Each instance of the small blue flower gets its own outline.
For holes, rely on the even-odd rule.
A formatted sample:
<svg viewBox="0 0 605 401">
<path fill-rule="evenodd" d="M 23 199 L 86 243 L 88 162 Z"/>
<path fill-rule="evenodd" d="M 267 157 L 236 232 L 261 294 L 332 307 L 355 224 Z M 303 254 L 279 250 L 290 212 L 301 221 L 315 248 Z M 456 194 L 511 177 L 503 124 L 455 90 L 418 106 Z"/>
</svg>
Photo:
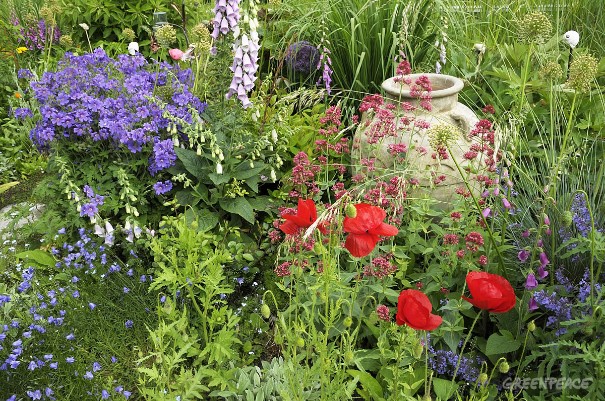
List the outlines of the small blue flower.
<svg viewBox="0 0 605 401">
<path fill-rule="evenodd" d="M 134 324 L 132 320 L 127 320 L 125 323 L 125 327 L 129 329 L 133 327 Z"/>
</svg>

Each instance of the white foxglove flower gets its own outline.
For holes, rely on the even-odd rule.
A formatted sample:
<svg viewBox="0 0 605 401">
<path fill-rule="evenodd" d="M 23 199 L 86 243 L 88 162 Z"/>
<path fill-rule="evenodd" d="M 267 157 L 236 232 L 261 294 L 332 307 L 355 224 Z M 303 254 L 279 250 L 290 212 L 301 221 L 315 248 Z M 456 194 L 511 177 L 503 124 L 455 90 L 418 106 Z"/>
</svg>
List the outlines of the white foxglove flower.
<svg viewBox="0 0 605 401">
<path fill-rule="evenodd" d="M 104 228 L 97 224 L 95 224 L 94 229 L 94 233 L 100 237 L 105 239 L 105 244 L 111 246 L 114 244 L 114 238 L 113 233 L 114 229 L 112 225 L 111 225 L 108 220 L 105 224 L 105 228 Z"/>
<path fill-rule="evenodd" d="M 217 163 L 216 168 L 216 173 L 220 175 L 221 174 L 223 173 L 223 168 L 221 164 L 222 163 Z"/>
</svg>

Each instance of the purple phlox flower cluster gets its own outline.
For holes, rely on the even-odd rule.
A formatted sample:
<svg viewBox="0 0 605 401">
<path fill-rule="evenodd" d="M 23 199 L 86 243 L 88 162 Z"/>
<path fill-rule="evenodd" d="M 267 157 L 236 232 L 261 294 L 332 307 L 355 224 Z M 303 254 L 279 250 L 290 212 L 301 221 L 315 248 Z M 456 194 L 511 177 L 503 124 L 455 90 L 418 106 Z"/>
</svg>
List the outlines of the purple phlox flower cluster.
<svg viewBox="0 0 605 401">
<path fill-rule="evenodd" d="M 30 79 L 34 78 L 34 75 L 31 70 L 27 69 L 19 69 L 17 72 L 17 77 L 20 79 Z"/>
<path fill-rule="evenodd" d="M 98 212 L 98 206 L 102 206 L 104 203 L 104 197 L 100 195 L 94 193 L 91 187 L 85 184 L 83 191 L 87 198 L 90 201 L 81 205 L 80 216 L 89 216 L 92 220 Z"/>
<path fill-rule="evenodd" d="M 57 72 L 47 72 L 37 81 L 31 83 L 35 98 L 40 104 L 41 118 L 29 135 L 38 148 L 47 149 L 52 141 L 61 140 L 77 141 L 81 138 L 89 138 L 95 141 L 108 141 L 115 146 L 133 153 L 148 151 L 153 154 L 149 159 L 154 162 L 149 168 L 152 174 L 171 166 L 176 158 L 173 151 L 168 151 L 162 138 L 167 136 L 168 127 L 172 122 L 168 115 L 191 124 L 194 120 L 194 113 L 202 113 L 207 106 L 191 93 L 189 89 L 193 82 L 192 72 L 166 63 L 152 65 L 141 55 L 121 55 L 115 60 L 111 58 L 101 49 L 97 49 L 92 53 L 76 56 L 68 52 L 59 63 Z"/>
<path fill-rule="evenodd" d="M 317 65 L 317 69 L 322 71 L 322 75 L 316 84 L 318 86 L 323 82 L 327 92 L 329 95 L 331 92 L 331 88 L 332 76 L 333 72 L 331 68 L 332 62 L 330 56 L 330 50 L 326 46 L 324 42 L 324 38 L 323 37 L 321 43 L 318 49 L 320 53 L 319 61 Z"/>
<path fill-rule="evenodd" d="M 166 193 L 172 190 L 173 186 L 172 182 L 170 180 L 166 180 L 166 181 L 161 182 L 156 182 L 153 186 L 156 195 L 161 195 Z"/>
<path fill-rule="evenodd" d="M 258 69 L 258 59 L 259 45 L 257 32 L 252 31 L 249 38 L 247 34 L 245 34 L 234 42 L 233 47 L 235 53 L 233 62 L 230 68 L 234 74 L 226 96 L 228 100 L 235 94 L 242 104 L 243 108 L 247 108 L 252 104 L 248 98 L 248 94 L 254 87 L 254 83 L 257 78 L 255 75 Z"/>
<path fill-rule="evenodd" d="M 13 117 L 19 120 L 21 120 L 33 117 L 33 113 L 30 108 L 23 107 L 19 107 L 21 108 L 16 108 L 12 111 Z"/>
<path fill-rule="evenodd" d="M 317 47 L 306 41 L 299 41 L 290 45 L 286 51 L 285 56 L 285 62 L 287 67 L 292 71 L 307 75 L 316 70 L 320 60 L 320 53 Z"/>
<path fill-rule="evenodd" d="M 34 50 L 35 49 L 40 50 L 44 49 L 47 42 L 47 38 L 51 38 L 53 43 L 58 43 L 61 33 L 58 26 L 47 26 L 45 19 L 41 19 L 34 25 L 27 25 L 23 24 L 17 19 L 13 19 L 13 25 L 20 26 L 20 34 L 23 40 L 22 44 L 30 50 Z"/>
<path fill-rule="evenodd" d="M 216 0 L 214 11 L 215 15 L 213 22 L 214 29 L 211 35 L 214 40 L 218 39 L 221 34 L 226 36 L 231 30 L 235 33 L 239 33 L 238 23 L 240 18 L 240 10 L 239 8 L 240 0 Z"/>
<path fill-rule="evenodd" d="M 172 139 L 168 139 L 162 140 L 155 138 L 153 147 L 153 151 L 152 155 L 149 160 L 149 170 L 152 175 L 155 175 L 158 171 L 166 169 L 173 165 L 177 158 L 176 154 L 174 150 L 174 145 Z"/>
</svg>

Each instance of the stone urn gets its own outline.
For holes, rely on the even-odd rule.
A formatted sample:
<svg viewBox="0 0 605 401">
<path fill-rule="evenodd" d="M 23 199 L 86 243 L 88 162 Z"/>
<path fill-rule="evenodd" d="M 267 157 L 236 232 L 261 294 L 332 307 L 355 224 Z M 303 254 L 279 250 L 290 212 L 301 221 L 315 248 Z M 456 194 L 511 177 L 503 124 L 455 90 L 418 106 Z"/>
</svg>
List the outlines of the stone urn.
<svg viewBox="0 0 605 401">
<path fill-rule="evenodd" d="M 382 105 L 363 112 L 360 124 L 354 136 L 352 154 L 354 173 L 363 172 L 375 178 L 382 177 L 387 180 L 395 175 L 402 176 L 415 183 L 407 194 L 411 197 L 430 197 L 438 201 L 437 208 L 447 209 L 451 200 L 456 196 L 456 188 L 465 186 L 463 177 L 456 166 L 454 158 L 466 175 L 466 171 L 476 171 L 480 164 L 479 160 L 467 160 L 464 156 L 471 148 L 473 141 L 469 134 L 479 120 L 473 111 L 458 101 L 458 94 L 463 88 L 464 84 L 462 80 L 452 76 L 437 74 L 410 74 L 405 77 L 405 83 L 395 77 L 383 81 L 382 88 L 386 95 Z M 447 142 L 448 154 L 445 159 L 439 157 L 439 146 L 435 145 L 434 134 L 437 127 L 454 134 Z M 427 77 L 432 90 L 423 92 L 416 83 L 420 78 L 426 82 Z M 469 178 L 469 182 L 476 186 L 471 190 L 476 194 L 478 190 L 477 182 Z M 374 160 L 372 171 L 367 168 L 367 159 Z"/>
</svg>

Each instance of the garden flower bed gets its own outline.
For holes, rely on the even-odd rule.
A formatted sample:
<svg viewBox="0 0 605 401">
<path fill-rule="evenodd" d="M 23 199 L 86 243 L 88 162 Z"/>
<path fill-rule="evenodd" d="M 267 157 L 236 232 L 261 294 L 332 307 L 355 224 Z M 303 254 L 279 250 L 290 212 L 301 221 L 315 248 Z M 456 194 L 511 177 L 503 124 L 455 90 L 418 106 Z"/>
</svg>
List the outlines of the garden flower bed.
<svg viewBox="0 0 605 401">
<path fill-rule="evenodd" d="M 529 4 L 515 0 L 503 8 L 490 1 L 219 0 L 197 3 L 37 0 L 11 0 L 0 6 L 0 74 L 2 98 L 0 129 L 0 208 L 10 210 L 0 222 L 0 400 L 483 400 L 604 399 L 604 324 L 602 288 L 605 257 L 605 152 L 603 82 L 602 10 L 587 0 Z"/>
</svg>

